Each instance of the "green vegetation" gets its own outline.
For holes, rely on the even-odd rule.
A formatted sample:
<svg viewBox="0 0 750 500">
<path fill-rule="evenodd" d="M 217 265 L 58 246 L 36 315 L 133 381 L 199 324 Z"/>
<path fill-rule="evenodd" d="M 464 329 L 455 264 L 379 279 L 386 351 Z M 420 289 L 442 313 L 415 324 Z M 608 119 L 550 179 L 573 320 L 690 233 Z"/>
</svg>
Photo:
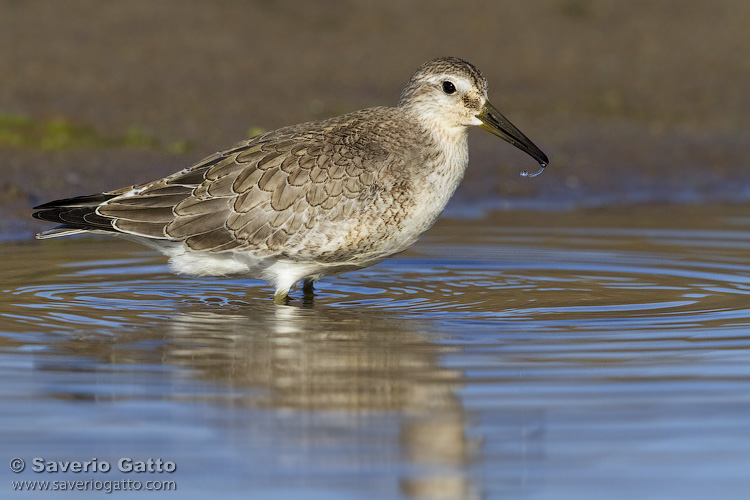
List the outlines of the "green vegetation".
<svg viewBox="0 0 750 500">
<path fill-rule="evenodd" d="M 250 128 L 247 133 L 248 138 L 252 138 L 265 133 L 266 131 L 264 128 L 255 126 Z"/>
<path fill-rule="evenodd" d="M 45 121 L 38 121 L 23 115 L 0 113 L 0 147 L 52 150 L 85 149 L 117 147 L 142 148 L 166 150 L 175 154 L 185 153 L 191 149 L 191 144 L 186 141 L 177 141 L 165 144 L 136 126 L 131 127 L 123 134 L 116 136 L 106 136 L 99 133 L 93 126 L 74 123 L 63 117 L 49 119 Z"/>
</svg>

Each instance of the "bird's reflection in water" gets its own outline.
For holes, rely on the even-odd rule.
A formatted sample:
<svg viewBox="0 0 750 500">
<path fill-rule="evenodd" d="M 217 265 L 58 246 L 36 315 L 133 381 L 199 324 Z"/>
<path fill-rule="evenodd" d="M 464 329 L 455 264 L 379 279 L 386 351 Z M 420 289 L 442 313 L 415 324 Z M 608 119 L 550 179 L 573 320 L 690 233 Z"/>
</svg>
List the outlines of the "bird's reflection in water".
<svg viewBox="0 0 750 500">
<path fill-rule="evenodd" d="M 464 469 L 474 454 L 475 443 L 467 439 L 465 414 L 455 390 L 462 382 L 462 372 L 441 366 L 440 357 L 452 348 L 430 340 L 435 334 L 419 322 L 391 318 L 386 313 L 315 308 L 280 307 L 262 305 L 245 314 L 202 311 L 178 314 L 169 325 L 169 341 L 164 360 L 168 364 L 191 367 L 201 378 L 240 388 L 251 388 L 250 395 L 236 404 L 309 412 L 343 412 L 356 415 L 386 412 L 398 414 L 399 430 L 388 439 L 399 444 L 394 456 L 410 468 L 400 479 L 401 493 L 412 497 L 469 498 L 475 496 Z"/>
</svg>

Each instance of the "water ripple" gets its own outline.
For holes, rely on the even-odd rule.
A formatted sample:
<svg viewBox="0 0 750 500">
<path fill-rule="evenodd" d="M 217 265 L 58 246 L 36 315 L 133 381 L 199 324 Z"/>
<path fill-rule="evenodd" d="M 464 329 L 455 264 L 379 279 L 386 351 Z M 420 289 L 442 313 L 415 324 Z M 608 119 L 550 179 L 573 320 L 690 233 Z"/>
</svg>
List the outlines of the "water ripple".
<svg viewBox="0 0 750 500">
<path fill-rule="evenodd" d="M 0 296 L 0 392 L 5 398 L 2 425 L 10 430 L 7 446 L 56 443 L 55 455 L 100 456 L 81 434 L 125 446 L 156 456 L 166 449 L 179 455 L 181 464 L 220 478 L 229 470 L 263 471 L 282 480 L 299 476 L 298 463 L 307 464 L 309 477 L 349 478 L 349 464 L 363 463 L 409 477 L 419 469 L 442 479 L 448 469 L 461 485 L 475 482 L 490 492 L 495 481 L 528 485 L 531 493 L 560 478 L 580 485 L 622 474 L 682 485 L 709 464 L 738 485 L 747 485 L 747 422 L 750 376 L 750 233 L 746 218 L 713 219 L 686 229 L 618 228 L 610 217 L 589 226 L 550 227 L 547 213 L 525 224 L 443 223 L 412 250 L 371 268 L 318 282 L 314 301 L 304 300 L 298 289 L 287 307 L 273 305 L 271 288 L 258 280 L 192 279 L 171 275 L 160 257 L 131 246 L 97 239 L 21 244 L 0 256 L 9 266 Z M 692 489 L 688 484 L 677 497 L 688 498 Z M 206 464 L 205 449 L 217 460 Z"/>
</svg>

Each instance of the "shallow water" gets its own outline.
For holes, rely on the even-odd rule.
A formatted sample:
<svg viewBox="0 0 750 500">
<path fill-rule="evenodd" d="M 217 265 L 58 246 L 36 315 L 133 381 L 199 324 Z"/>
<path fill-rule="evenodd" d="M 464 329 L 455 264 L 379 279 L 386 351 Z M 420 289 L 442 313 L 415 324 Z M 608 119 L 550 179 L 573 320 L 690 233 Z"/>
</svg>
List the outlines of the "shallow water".
<svg viewBox="0 0 750 500">
<path fill-rule="evenodd" d="M 226 497 L 286 498 L 746 498 L 750 485 L 750 218 L 746 207 L 647 208 L 581 212 L 502 213 L 479 220 L 443 220 L 410 251 L 370 269 L 320 281 L 314 303 L 305 303 L 298 290 L 289 306 L 273 306 L 270 288 L 256 281 L 180 278 L 169 273 L 161 257 L 130 243 L 103 238 L 2 243 L 3 278 L 0 295 L 0 392 L 5 405 L 0 415 L 4 459 L 101 460 L 160 458 L 176 462 L 177 472 L 129 478 L 176 481 L 180 498 Z M 12 474 L 2 466 L 0 491 L 11 491 L 11 480 L 118 479 L 121 473 Z"/>
</svg>

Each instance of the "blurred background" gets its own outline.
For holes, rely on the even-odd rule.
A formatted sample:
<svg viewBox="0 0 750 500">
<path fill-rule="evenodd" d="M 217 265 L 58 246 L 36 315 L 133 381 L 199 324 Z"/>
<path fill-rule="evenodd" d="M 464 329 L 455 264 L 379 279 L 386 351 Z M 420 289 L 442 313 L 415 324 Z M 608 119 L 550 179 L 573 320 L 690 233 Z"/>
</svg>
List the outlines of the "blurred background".
<svg viewBox="0 0 750 500">
<path fill-rule="evenodd" d="M 7 454 L 61 460 L 117 459 L 126 456 L 171 459 L 179 465 L 180 498 L 534 498 L 539 499 L 746 498 L 749 486 L 750 288 L 750 146 L 750 4 L 747 0 L 297 1 L 0 0 L 0 263 L 0 357 L 1 441 Z M 493 104 L 549 155 L 551 163 L 542 176 L 524 180 L 518 173 L 538 166 L 530 157 L 481 129 L 470 132 L 470 167 L 445 216 L 412 249 L 378 266 L 318 282 L 314 307 L 297 292 L 289 308 L 272 305 L 272 290 L 253 280 L 174 277 L 156 252 L 115 238 L 65 238 L 37 243 L 32 234 L 51 226 L 31 218 L 31 206 L 53 199 L 86 194 L 157 179 L 264 130 L 397 102 L 401 89 L 421 63 L 444 54 L 464 58 L 485 72 Z M 75 476 L 41 478 L 28 470 L 12 479 L 88 479 Z"/>
<path fill-rule="evenodd" d="M 750 169 L 747 162 L 750 133 L 750 34 L 747 29 L 750 3 L 742 0 L 694 1 L 535 0 L 531 1 L 324 1 L 314 2 L 254 1 L 35 1 L 3 0 L 0 4 L 0 216 L 0 234 L 7 239 L 25 238 L 41 227 L 29 218 L 29 207 L 49 199 L 101 191 L 161 177 L 257 132 L 377 105 L 394 105 L 406 80 L 423 61 L 449 54 L 467 59 L 485 72 L 494 104 L 549 155 L 552 164 L 541 178 L 520 179 L 520 170 L 535 168 L 534 162 L 513 147 L 479 130 L 471 132 L 471 166 L 447 215 L 465 215 L 493 209 L 527 208 L 553 210 L 641 203 L 746 202 L 750 197 Z"/>
</svg>

